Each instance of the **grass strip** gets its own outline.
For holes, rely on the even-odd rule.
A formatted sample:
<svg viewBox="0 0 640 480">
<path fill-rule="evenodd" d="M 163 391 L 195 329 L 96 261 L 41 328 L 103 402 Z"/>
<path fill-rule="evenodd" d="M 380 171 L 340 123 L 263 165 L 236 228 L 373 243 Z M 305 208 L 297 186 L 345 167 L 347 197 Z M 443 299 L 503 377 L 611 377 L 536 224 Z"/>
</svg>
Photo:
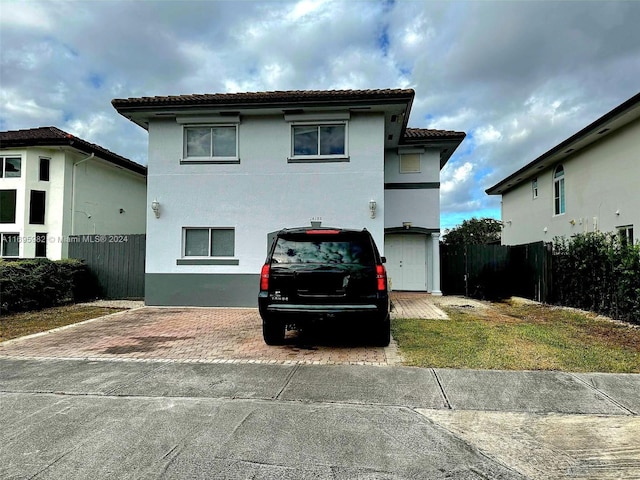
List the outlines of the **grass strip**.
<svg viewBox="0 0 640 480">
<path fill-rule="evenodd" d="M 425 367 L 518 370 L 556 370 L 582 372 L 640 373 L 640 329 L 575 311 L 542 305 L 493 304 L 487 309 L 468 309 L 445 307 L 450 320 L 395 319 L 392 324 L 392 331 L 407 365 Z"/>
</svg>

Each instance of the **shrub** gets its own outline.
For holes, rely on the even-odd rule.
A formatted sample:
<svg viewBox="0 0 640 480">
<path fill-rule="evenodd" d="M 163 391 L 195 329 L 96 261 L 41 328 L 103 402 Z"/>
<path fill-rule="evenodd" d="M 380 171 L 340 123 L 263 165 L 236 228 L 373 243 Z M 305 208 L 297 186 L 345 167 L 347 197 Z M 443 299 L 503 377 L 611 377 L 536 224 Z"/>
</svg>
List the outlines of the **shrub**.
<svg viewBox="0 0 640 480">
<path fill-rule="evenodd" d="M 97 296 L 98 292 L 97 282 L 84 262 L 77 260 L 69 260 L 53 261 L 46 259 L 26 259 L 14 261 L 0 261 L 0 309 L 2 313 L 9 312 L 41 309 L 62 304 L 67 302 L 85 300 Z"/>
<path fill-rule="evenodd" d="M 569 239 L 557 237 L 554 242 L 553 272 L 554 294 L 554 302 L 561 305 L 570 306 L 588 310 L 623 320 L 640 323 L 640 245 L 630 245 L 621 242 L 617 235 L 597 232 L 577 235 Z"/>
</svg>

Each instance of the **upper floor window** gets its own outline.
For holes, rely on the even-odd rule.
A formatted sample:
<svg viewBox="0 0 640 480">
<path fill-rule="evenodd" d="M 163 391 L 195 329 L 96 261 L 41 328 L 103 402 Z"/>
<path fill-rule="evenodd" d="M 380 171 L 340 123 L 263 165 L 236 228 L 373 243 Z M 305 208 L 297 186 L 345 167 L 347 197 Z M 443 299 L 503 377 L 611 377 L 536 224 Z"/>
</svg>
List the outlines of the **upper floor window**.
<svg viewBox="0 0 640 480">
<path fill-rule="evenodd" d="M 0 223 L 16 223 L 16 198 L 17 190 L 0 190 Z"/>
<path fill-rule="evenodd" d="M 347 126 L 345 121 L 341 123 L 313 124 L 292 124 L 292 160 L 318 160 L 322 161 L 331 160 L 343 161 L 347 159 Z"/>
<path fill-rule="evenodd" d="M 421 169 L 420 164 L 420 154 L 400 154 L 400 173 L 420 173 Z"/>
<path fill-rule="evenodd" d="M 21 157 L 0 157 L 0 178 L 4 177 L 6 178 L 17 177 L 21 177 Z"/>
<path fill-rule="evenodd" d="M 40 158 L 39 175 L 39 180 L 42 181 L 49 181 L 50 177 L 50 159 L 48 158 Z"/>
<path fill-rule="evenodd" d="M 45 191 L 30 190 L 30 201 L 29 224 L 45 224 L 45 215 L 46 195 Z"/>
<path fill-rule="evenodd" d="M 565 213 L 565 175 L 563 166 L 559 164 L 554 171 L 554 175 L 553 179 L 554 185 L 554 215 L 560 215 Z"/>
<path fill-rule="evenodd" d="M 538 197 L 538 179 L 536 178 L 535 177 L 532 181 L 531 186 L 532 184 L 532 195 L 533 199 L 539 198 Z"/>
<path fill-rule="evenodd" d="M 214 126 L 185 126 L 184 131 L 184 160 L 191 161 L 238 162 L 238 132 L 237 125 L 216 125 Z"/>
</svg>

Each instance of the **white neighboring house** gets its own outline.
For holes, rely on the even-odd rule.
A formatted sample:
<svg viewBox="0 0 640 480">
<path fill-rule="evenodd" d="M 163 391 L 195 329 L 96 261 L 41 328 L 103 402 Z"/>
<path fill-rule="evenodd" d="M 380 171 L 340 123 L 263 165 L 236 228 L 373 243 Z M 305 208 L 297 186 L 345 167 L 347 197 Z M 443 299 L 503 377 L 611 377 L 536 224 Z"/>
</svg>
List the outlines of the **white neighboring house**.
<svg viewBox="0 0 640 480">
<path fill-rule="evenodd" d="M 410 89 L 385 90 L 296 91 L 130 98 L 111 101 L 117 111 L 149 132 L 147 250 L 146 259 L 145 300 L 148 305 L 256 306 L 260 271 L 266 257 L 270 234 L 282 228 L 310 225 L 312 221 L 328 226 L 369 230 L 386 258 L 393 289 L 424 291 L 440 294 L 439 248 L 440 218 L 439 196 L 440 170 L 466 136 L 460 132 L 405 128 L 415 93 Z"/>
<path fill-rule="evenodd" d="M 486 191 L 490 195 L 502 195 L 502 245 L 512 245 L 543 241 L 551 242 L 557 236 L 569 237 L 578 233 L 598 231 L 617 232 L 625 241 L 638 242 L 640 237 L 640 98 L 639 93 Z"/>
<path fill-rule="evenodd" d="M 67 257 L 69 236 L 88 234 L 145 234 L 146 196 L 146 168 L 97 145 L 85 141 L 52 126 L 31 129 L 0 132 L 0 218 L 1 256 L 25 258 L 44 257 L 55 260 Z"/>
</svg>

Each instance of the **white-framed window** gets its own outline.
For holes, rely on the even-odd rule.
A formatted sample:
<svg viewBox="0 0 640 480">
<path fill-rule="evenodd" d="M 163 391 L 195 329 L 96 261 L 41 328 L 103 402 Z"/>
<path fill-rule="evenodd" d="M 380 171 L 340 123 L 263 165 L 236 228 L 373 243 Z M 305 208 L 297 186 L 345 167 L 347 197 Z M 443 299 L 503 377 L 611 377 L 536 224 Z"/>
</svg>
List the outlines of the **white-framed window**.
<svg viewBox="0 0 640 480">
<path fill-rule="evenodd" d="M 1 243 L 0 252 L 2 257 L 19 257 L 19 248 L 20 244 L 19 239 L 19 233 L 0 233 L 0 239 Z"/>
<path fill-rule="evenodd" d="M 348 132 L 347 121 L 342 122 L 328 122 L 300 123 L 296 122 L 291 125 L 291 154 L 290 161 L 348 161 Z"/>
<path fill-rule="evenodd" d="M 622 226 L 616 227 L 620 240 L 623 245 L 634 245 L 634 232 L 633 225 L 626 225 Z"/>
<path fill-rule="evenodd" d="M 400 167 L 400 173 L 421 173 L 420 158 L 420 154 L 410 153 L 412 154 L 400 154 L 400 161 L 399 159 Z"/>
<path fill-rule="evenodd" d="M 553 177 L 554 199 L 554 215 L 560 215 L 564 214 L 566 210 L 565 201 L 565 174 L 564 169 L 562 165 L 559 165 L 555 168 Z"/>
<path fill-rule="evenodd" d="M 183 128 L 183 162 L 226 163 L 239 163 L 238 148 L 238 125 L 231 125 L 185 125 Z"/>
<path fill-rule="evenodd" d="M 183 257 L 187 258 L 192 257 L 198 257 L 202 258 L 211 257 L 233 257 L 235 253 L 235 228 L 229 228 L 207 227 L 205 228 L 185 227 L 183 230 Z"/>
<path fill-rule="evenodd" d="M 531 183 L 532 189 L 532 198 L 534 199 L 538 198 L 538 181 L 537 177 L 533 179 Z"/>
<path fill-rule="evenodd" d="M 14 178 L 21 177 L 21 156 L 2 156 L 0 159 L 0 178 Z"/>
</svg>

